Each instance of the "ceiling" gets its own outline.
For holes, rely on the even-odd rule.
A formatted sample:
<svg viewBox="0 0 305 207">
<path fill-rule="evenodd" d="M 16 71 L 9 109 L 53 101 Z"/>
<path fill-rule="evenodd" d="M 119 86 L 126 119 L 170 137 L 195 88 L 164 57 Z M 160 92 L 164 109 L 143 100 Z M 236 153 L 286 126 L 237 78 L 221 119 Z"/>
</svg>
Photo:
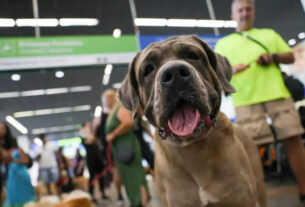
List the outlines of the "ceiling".
<svg viewBox="0 0 305 207">
<path fill-rule="evenodd" d="M 89 111 L 73 112 L 18 118 L 17 120 L 28 128 L 30 132 L 34 129 L 49 127 L 76 125 L 88 120 L 92 120 L 95 107 L 100 104 L 100 95 L 105 89 L 122 80 L 127 71 L 127 65 L 114 65 L 109 84 L 105 87 L 102 83 L 105 65 L 97 66 L 65 68 L 43 69 L 18 71 L 21 75 L 21 80 L 16 82 L 11 80 L 11 72 L 0 72 L 0 92 L 24 91 L 29 90 L 81 86 L 92 86 L 92 91 L 78 92 L 53 95 L 37 96 L 0 99 L 0 121 L 4 120 L 6 115 L 11 115 L 15 112 L 41 109 L 88 105 L 92 106 Z M 41 28 L 41 36 L 86 35 L 112 35 L 114 28 L 120 28 L 123 34 L 135 34 L 128 0 L 38 0 L 39 14 L 40 18 L 66 18 L 70 17 L 87 18 L 96 18 L 100 20 L 100 25 L 93 27 L 65 27 Z M 256 0 L 256 17 L 255 27 L 271 27 L 277 31 L 287 40 L 296 37 L 298 33 L 304 32 L 305 24 L 305 14 L 300 0 Z M 135 0 L 137 17 L 148 18 L 176 18 L 199 19 L 210 19 L 206 1 L 190 0 L 186 1 L 176 0 L 157 0 L 151 1 Z M 0 18 L 33 18 L 32 0 L 0 0 Z M 214 34 L 214 30 L 209 28 L 197 28 L 139 27 L 140 34 L 145 35 L 188 34 Z M 212 0 L 216 18 L 229 21 L 230 17 L 231 0 Z M 2 28 L 0 30 L 0 37 L 35 36 L 34 28 L 22 27 Z M 77 136 L 77 130 L 72 129 L 58 133 L 52 133 L 48 136 L 55 139 Z M 54 76 L 55 70 L 63 70 L 66 74 L 60 79 Z M 220 29 L 220 34 L 227 34 L 233 31 L 232 29 Z M 13 129 L 14 136 L 21 135 L 19 131 Z M 32 138 L 37 135 L 30 133 L 28 137 Z"/>
</svg>

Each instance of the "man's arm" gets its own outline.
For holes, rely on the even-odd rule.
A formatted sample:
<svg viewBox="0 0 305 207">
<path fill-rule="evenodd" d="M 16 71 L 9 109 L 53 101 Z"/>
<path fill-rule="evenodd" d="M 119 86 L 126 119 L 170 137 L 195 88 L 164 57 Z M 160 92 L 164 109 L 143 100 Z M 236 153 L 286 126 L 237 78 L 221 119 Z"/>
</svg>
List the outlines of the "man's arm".
<svg viewBox="0 0 305 207">
<path fill-rule="evenodd" d="M 262 55 L 256 60 L 258 64 L 263 65 L 268 65 L 272 63 L 278 64 L 281 63 L 285 64 L 289 64 L 293 63 L 295 59 L 293 53 L 291 52 L 287 52 L 285 53 L 278 53 L 266 54 Z"/>
</svg>

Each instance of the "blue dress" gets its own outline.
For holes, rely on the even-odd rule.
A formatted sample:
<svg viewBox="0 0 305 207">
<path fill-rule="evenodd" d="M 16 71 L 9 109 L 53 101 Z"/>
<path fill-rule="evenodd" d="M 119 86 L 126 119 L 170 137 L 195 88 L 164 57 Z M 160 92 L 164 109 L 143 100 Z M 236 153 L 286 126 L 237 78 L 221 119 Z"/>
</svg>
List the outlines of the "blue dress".
<svg viewBox="0 0 305 207">
<path fill-rule="evenodd" d="M 35 192 L 33 187 L 31 183 L 30 177 L 28 173 L 28 169 L 26 165 L 24 164 L 20 164 L 13 162 L 12 161 L 9 165 L 8 170 L 8 175 L 6 183 L 6 200 L 4 204 L 4 207 L 21 207 L 26 203 L 30 201 L 35 201 Z M 12 158 L 16 160 L 20 159 L 19 149 L 15 149 L 12 154 Z"/>
</svg>

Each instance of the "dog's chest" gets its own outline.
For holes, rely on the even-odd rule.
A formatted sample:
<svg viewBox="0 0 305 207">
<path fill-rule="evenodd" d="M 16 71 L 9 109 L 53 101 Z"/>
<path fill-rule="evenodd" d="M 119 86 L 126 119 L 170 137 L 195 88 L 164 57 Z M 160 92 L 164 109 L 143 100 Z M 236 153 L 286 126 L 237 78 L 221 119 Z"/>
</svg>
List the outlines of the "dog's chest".
<svg viewBox="0 0 305 207">
<path fill-rule="evenodd" d="M 199 189 L 199 197 L 201 202 L 201 206 L 203 207 L 208 206 L 209 203 L 216 203 L 218 201 L 217 197 L 211 194 L 203 188 L 201 186 Z"/>
</svg>

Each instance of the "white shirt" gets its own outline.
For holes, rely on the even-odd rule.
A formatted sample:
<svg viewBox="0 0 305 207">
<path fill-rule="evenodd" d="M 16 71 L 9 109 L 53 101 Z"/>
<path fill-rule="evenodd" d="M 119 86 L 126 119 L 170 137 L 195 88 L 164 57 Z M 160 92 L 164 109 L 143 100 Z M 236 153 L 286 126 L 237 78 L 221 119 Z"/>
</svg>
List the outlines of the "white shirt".
<svg viewBox="0 0 305 207">
<path fill-rule="evenodd" d="M 50 142 L 47 142 L 47 143 L 39 148 L 37 152 L 38 152 L 39 155 L 41 155 L 39 163 L 39 168 L 53 168 L 57 167 L 57 163 L 55 154 L 57 150 L 57 147 Z"/>
</svg>

